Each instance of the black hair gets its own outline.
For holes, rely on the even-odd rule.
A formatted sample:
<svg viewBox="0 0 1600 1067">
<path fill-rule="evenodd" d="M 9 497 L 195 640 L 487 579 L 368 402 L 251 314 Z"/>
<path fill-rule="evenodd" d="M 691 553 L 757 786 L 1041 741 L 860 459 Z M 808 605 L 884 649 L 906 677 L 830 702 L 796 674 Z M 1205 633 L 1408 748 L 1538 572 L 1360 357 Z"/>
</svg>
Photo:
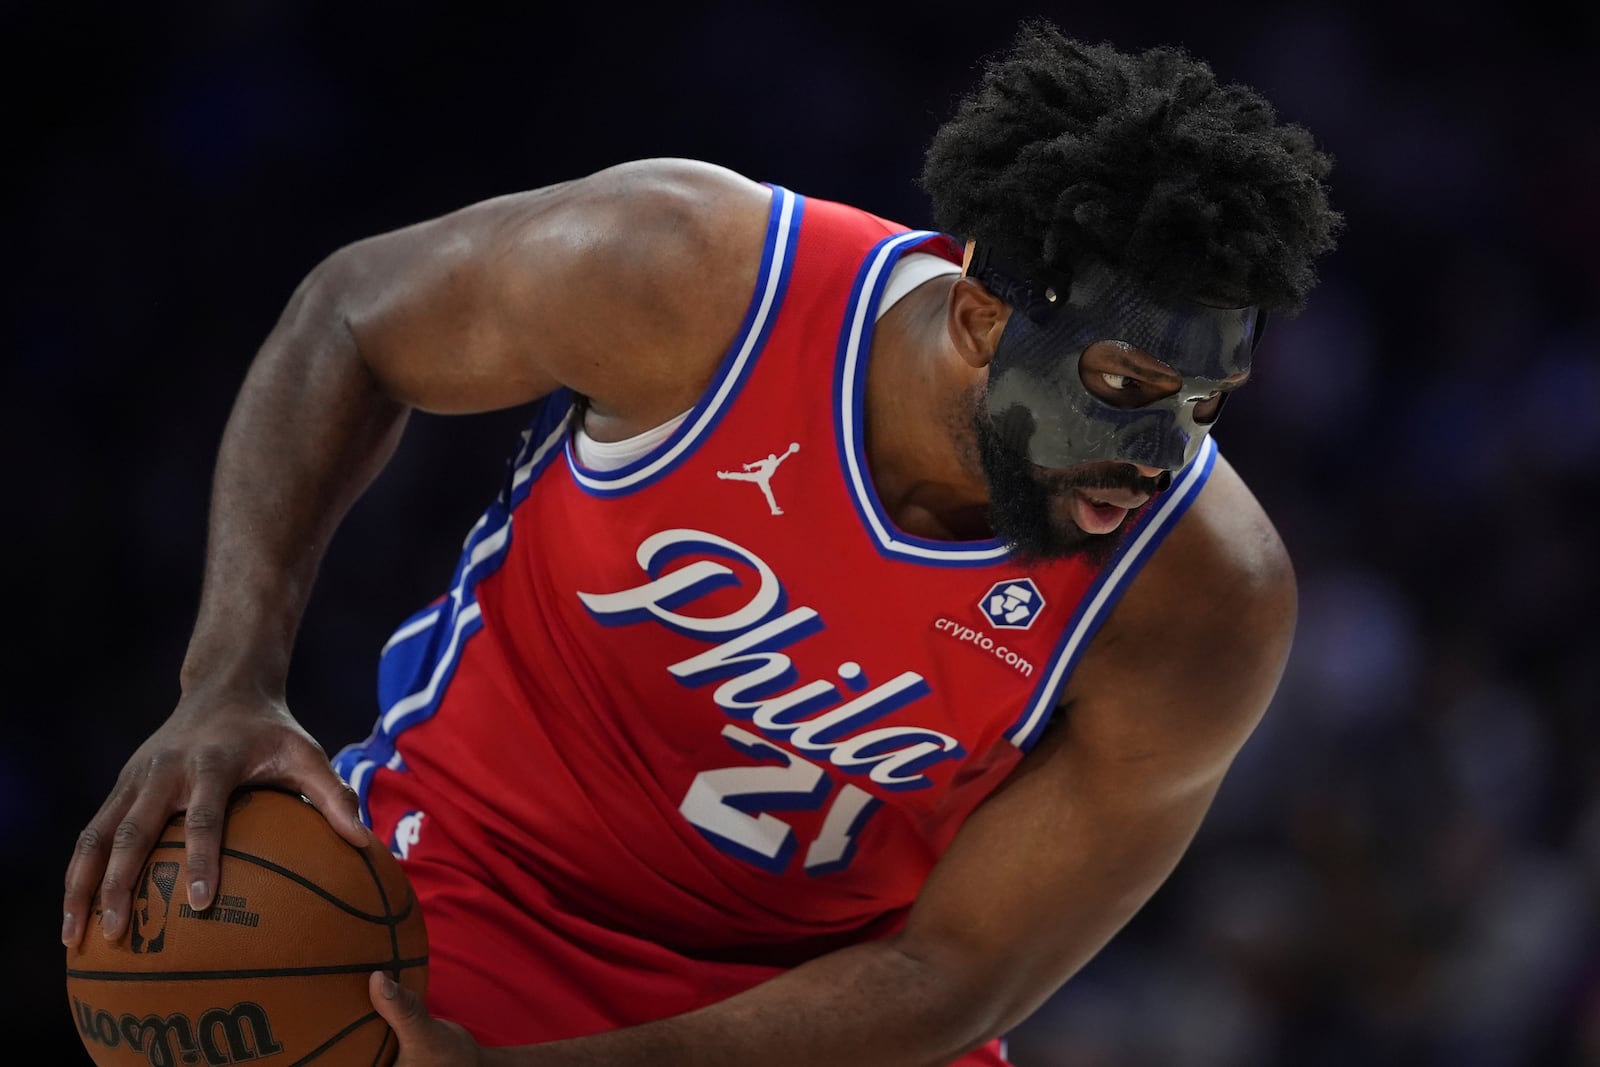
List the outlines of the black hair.
<svg viewBox="0 0 1600 1067">
<path fill-rule="evenodd" d="M 1085 256 L 1097 257 L 1133 277 L 1154 295 L 1256 305 L 1291 314 L 1301 309 L 1316 281 L 1315 258 L 1332 249 L 1343 217 L 1329 207 L 1326 181 L 1332 162 L 1303 127 L 1278 121 L 1274 107 L 1257 92 L 1241 85 L 1219 85 L 1211 67 L 1176 47 L 1157 47 L 1135 54 L 1070 40 L 1045 21 L 1025 21 L 1009 51 L 986 61 L 980 82 L 935 134 L 926 155 L 920 183 L 931 198 L 935 225 L 956 237 L 993 243 L 1026 270 L 1068 273 Z"/>
</svg>

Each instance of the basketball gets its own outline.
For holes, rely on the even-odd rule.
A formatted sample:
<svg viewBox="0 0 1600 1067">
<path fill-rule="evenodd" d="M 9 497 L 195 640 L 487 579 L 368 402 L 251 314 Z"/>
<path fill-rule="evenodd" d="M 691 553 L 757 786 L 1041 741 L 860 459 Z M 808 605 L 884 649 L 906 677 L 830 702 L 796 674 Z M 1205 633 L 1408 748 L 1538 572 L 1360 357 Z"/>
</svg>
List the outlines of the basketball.
<svg viewBox="0 0 1600 1067">
<path fill-rule="evenodd" d="M 421 910 L 397 861 L 376 839 L 360 850 L 339 837 L 315 808 L 295 793 L 253 786 L 235 793 L 226 815 L 217 893 L 210 907 L 197 913 L 188 906 L 183 815 L 170 821 L 140 872 L 127 931 L 115 944 L 101 934 L 99 900 L 79 946 L 67 950 L 66 985 L 74 1021 L 92 1061 L 102 1067 L 215 1067 L 256 1061 L 324 1067 L 391 1065 L 399 1054 L 395 1037 L 368 1000 L 368 975 L 379 968 L 420 993 L 427 987 L 427 940 Z"/>
</svg>

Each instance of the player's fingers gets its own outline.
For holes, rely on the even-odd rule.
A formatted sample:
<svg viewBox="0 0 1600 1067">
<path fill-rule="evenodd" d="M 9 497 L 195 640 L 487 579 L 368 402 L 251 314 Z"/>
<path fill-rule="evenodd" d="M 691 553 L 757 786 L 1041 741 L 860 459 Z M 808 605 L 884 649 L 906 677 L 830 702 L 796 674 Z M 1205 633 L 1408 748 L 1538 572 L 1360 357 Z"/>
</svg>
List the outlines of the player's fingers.
<svg viewBox="0 0 1600 1067">
<path fill-rule="evenodd" d="M 434 1018 L 428 1011 L 420 993 L 399 983 L 391 974 L 375 970 L 369 977 L 369 1000 L 393 1032 L 400 1046 L 396 1067 L 411 1065 L 480 1062 L 481 1050 L 466 1029 L 456 1022 Z"/>
<path fill-rule="evenodd" d="M 104 874 L 100 886 L 102 929 L 107 940 L 117 941 L 126 929 L 130 913 L 133 887 L 161 831 L 177 809 L 164 790 L 143 792 L 134 801 L 112 831 Z"/>
<path fill-rule="evenodd" d="M 64 888 L 62 942 L 69 947 L 74 947 L 79 943 L 92 907 L 92 896 L 99 886 L 105 870 L 113 832 L 132 800 L 132 793 L 126 784 L 119 784 L 109 795 L 96 814 L 79 834 L 67 869 Z"/>
<path fill-rule="evenodd" d="M 221 846 L 228 801 L 239 777 L 238 760 L 229 753 L 216 749 L 202 749 L 193 756 L 188 797 L 184 820 L 186 847 L 185 859 L 188 877 L 187 895 L 191 909 L 199 911 L 210 906 L 218 889 Z"/>
<path fill-rule="evenodd" d="M 369 994 L 374 1007 L 395 1032 L 403 1051 L 411 1041 L 417 1040 L 421 1028 L 429 1017 L 418 994 L 400 984 L 386 972 L 374 971 L 369 977 Z"/>
<path fill-rule="evenodd" d="M 370 834 L 360 815 L 359 798 L 354 790 L 339 777 L 323 756 L 298 777 L 297 787 L 338 833 L 356 847 L 364 847 L 370 839 Z"/>
</svg>

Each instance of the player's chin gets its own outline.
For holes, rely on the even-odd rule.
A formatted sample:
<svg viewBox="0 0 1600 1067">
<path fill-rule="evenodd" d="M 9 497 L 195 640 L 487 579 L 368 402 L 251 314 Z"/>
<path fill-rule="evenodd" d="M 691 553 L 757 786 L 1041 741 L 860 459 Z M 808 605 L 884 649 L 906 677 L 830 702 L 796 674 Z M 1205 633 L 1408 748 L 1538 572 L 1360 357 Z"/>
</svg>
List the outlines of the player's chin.
<svg viewBox="0 0 1600 1067">
<path fill-rule="evenodd" d="M 1061 503 L 1052 508 L 1052 519 L 1048 538 L 1049 550 L 1044 554 L 1053 559 L 1081 559 L 1095 566 L 1101 566 L 1113 558 L 1123 543 L 1132 524 L 1132 514 L 1124 513 L 1114 525 L 1100 524 L 1100 533 L 1086 529 L 1076 521 L 1070 504 Z"/>
<path fill-rule="evenodd" d="M 1113 561 L 1125 543 L 1128 523 L 1124 522 L 1119 528 L 1104 534 L 1090 534 L 1079 530 L 1070 556 L 1086 563 L 1096 569 L 1102 568 Z"/>
</svg>

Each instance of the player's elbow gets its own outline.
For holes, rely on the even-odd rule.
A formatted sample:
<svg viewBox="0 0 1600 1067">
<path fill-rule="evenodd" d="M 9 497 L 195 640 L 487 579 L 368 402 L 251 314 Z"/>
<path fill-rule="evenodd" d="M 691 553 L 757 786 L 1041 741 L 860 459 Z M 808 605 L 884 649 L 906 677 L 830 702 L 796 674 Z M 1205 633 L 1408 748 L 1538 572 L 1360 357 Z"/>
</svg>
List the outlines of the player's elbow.
<svg viewBox="0 0 1600 1067">
<path fill-rule="evenodd" d="M 1022 977 L 1027 968 L 1016 968 L 999 961 L 975 958 L 969 950 L 954 942 L 934 942 L 925 937 L 909 938 L 902 936 L 891 941 L 889 946 L 902 961 L 910 980 L 901 988 L 915 990 L 912 1026 L 908 1027 L 928 1049 L 928 1064 L 946 1064 L 1002 1036 L 1036 1010 L 1049 994 Z"/>
</svg>

